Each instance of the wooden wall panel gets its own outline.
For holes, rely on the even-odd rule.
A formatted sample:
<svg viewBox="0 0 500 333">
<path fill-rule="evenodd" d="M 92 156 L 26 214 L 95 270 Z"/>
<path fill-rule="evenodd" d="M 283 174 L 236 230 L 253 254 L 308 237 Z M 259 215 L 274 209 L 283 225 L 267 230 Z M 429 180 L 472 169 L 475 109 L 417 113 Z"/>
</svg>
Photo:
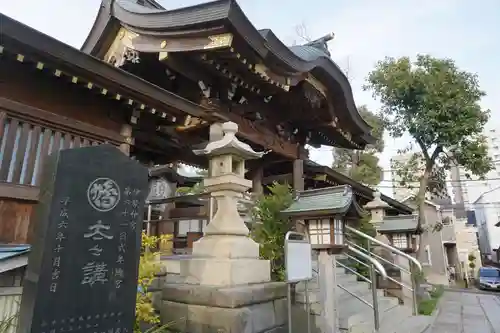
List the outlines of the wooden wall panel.
<svg viewBox="0 0 500 333">
<path fill-rule="evenodd" d="M 49 153 L 59 149 L 83 147 L 108 142 L 118 145 L 124 141 L 120 133 L 122 125 L 125 121 L 126 115 L 117 103 L 83 87 L 40 71 L 31 66 L 13 61 L 0 61 L 0 99 L 2 103 L 0 109 L 0 243 L 27 244 L 31 238 L 30 233 L 34 225 L 30 223 L 31 212 L 36 203 L 41 167 L 43 161 Z M 32 116 L 34 112 L 39 116 Z"/>
<path fill-rule="evenodd" d="M 0 242 L 4 243 L 23 244 L 27 244 L 30 237 L 30 217 L 34 204 L 29 202 L 25 202 L 8 199 L 4 199 L 0 198 Z"/>
</svg>

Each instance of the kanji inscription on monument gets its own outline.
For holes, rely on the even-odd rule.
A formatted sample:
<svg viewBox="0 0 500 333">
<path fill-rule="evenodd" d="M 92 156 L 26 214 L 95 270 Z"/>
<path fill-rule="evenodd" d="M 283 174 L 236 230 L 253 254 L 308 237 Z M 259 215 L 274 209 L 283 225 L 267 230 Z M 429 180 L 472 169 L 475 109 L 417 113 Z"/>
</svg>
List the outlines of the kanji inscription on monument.
<svg viewBox="0 0 500 333">
<path fill-rule="evenodd" d="M 103 145 L 94 147 L 64 150 L 49 158 L 44 167 L 39 202 L 35 210 L 32 221 L 35 225 L 34 234 L 23 291 L 18 333 L 104 332 L 109 333 L 132 333 L 134 324 L 138 266 L 144 205 L 148 190 L 148 173 L 147 168 L 130 159 L 113 146 Z"/>
</svg>

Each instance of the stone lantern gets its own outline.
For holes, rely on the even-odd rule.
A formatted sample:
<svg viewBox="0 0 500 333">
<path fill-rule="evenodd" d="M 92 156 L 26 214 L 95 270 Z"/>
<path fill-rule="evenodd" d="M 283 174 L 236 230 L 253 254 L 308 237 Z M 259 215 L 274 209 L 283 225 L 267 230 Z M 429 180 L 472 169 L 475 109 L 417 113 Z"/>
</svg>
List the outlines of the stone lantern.
<svg viewBox="0 0 500 333">
<path fill-rule="evenodd" d="M 192 257 L 179 258 L 179 273 L 180 283 L 163 284 L 161 317 L 162 323 L 173 322 L 172 330 L 195 333 L 210 332 L 242 332 L 257 333 L 274 331 L 285 327 L 287 318 L 286 283 L 271 282 L 270 261 L 259 259 L 259 245 L 249 237 L 249 231 L 238 209 L 238 201 L 252 185 L 251 181 L 244 178 L 245 168 L 245 160 L 263 157 L 263 153 L 256 152 L 248 145 L 238 140 L 236 136 L 238 125 L 229 121 L 223 124 L 212 124 L 211 129 L 211 140 L 204 149 L 194 150 L 194 154 L 207 156 L 209 160 L 209 176 L 203 180 L 204 188 L 216 202 L 216 210 L 210 222 L 205 228 L 203 237 L 193 243 Z"/>
<path fill-rule="evenodd" d="M 385 216 L 385 210 L 390 207 L 386 202 L 382 201 L 380 192 L 373 192 L 373 200 L 367 203 L 363 208 L 368 211 L 369 211 L 371 215 L 371 219 L 370 223 L 374 226 L 375 229 L 378 229 L 378 227 L 382 222 Z"/>
<path fill-rule="evenodd" d="M 416 215 L 400 215 L 398 216 L 386 216 L 378 228 L 378 232 L 388 238 L 392 246 L 404 252 L 411 253 L 415 253 L 417 250 L 419 234 L 417 228 L 418 223 Z"/>
<path fill-rule="evenodd" d="M 344 251 L 346 247 L 346 243 L 344 235 L 346 222 L 350 220 L 361 218 L 361 209 L 357 204 L 350 186 L 338 186 L 326 188 L 309 190 L 298 192 L 297 197 L 289 208 L 288 208 L 281 213 L 293 219 L 299 219 L 304 220 L 312 247 L 313 249 L 321 251 L 324 250 L 331 254 L 338 254 Z"/>
<path fill-rule="evenodd" d="M 238 200 L 242 197 L 244 192 L 252 187 L 252 181 L 244 178 L 245 170 L 245 160 L 260 158 L 264 153 L 255 152 L 249 145 L 242 142 L 236 137 L 238 126 L 232 122 L 227 122 L 221 125 L 223 136 L 220 140 L 209 142 L 204 149 L 194 150 L 195 155 L 205 155 L 210 159 L 209 164 L 210 175 L 203 182 L 204 189 L 216 200 L 216 211 L 211 220 L 204 230 L 204 236 L 193 244 L 193 256 L 197 257 L 218 259 L 212 263 L 220 268 L 216 270 L 208 269 L 204 260 L 197 269 L 193 268 L 198 264 L 192 263 L 191 276 L 196 278 L 199 283 L 211 285 L 233 285 L 245 283 L 256 283 L 268 281 L 270 277 L 270 267 L 269 261 L 259 259 L 259 245 L 249 237 L 249 231 L 238 210 Z M 245 262 L 256 269 L 249 270 L 241 264 Z"/>
<path fill-rule="evenodd" d="M 336 332 L 338 325 L 337 302 L 336 291 L 337 287 L 335 270 L 336 264 L 335 255 L 342 253 L 346 249 L 345 232 L 345 226 L 348 220 L 360 220 L 362 209 L 357 205 L 354 193 L 349 185 L 302 191 L 298 193 L 293 203 L 281 213 L 293 219 L 304 220 L 313 250 L 320 252 L 318 258 L 320 290 L 324 296 L 322 300 L 323 332 Z"/>
<path fill-rule="evenodd" d="M 414 215 L 399 215 L 397 216 L 386 216 L 381 223 L 379 223 L 377 228 L 378 238 L 383 237 L 387 239 L 390 245 L 399 250 L 408 253 L 416 253 L 419 244 L 420 230 L 418 230 L 418 217 Z M 393 261 L 399 268 L 392 272 L 390 268 L 386 271 L 395 279 L 408 286 L 412 286 L 415 290 L 415 285 L 411 273 L 413 269 L 412 263 L 406 258 L 400 255 L 393 256 Z M 416 313 L 415 295 L 413 291 L 391 283 L 387 282 L 386 289 L 392 289 L 392 291 L 387 291 L 398 296 L 404 303 L 412 306 L 414 313 Z M 382 255 L 386 260 L 388 259 Z"/>
</svg>

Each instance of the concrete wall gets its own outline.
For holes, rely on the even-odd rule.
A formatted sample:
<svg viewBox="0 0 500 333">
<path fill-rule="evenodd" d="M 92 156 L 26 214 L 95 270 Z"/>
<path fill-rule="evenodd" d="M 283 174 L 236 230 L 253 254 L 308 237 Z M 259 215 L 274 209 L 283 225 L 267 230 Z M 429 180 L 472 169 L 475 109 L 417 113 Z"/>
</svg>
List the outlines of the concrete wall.
<svg viewBox="0 0 500 333">
<path fill-rule="evenodd" d="M 421 235 L 422 239 L 421 243 L 424 248 L 420 250 L 420 255 L 417 259 L 422 263 L 426 276 L 433 282 L 447 284 L 447 269 L 445 256 L 445 252 L 443 244 L 443 235 L 442 231 L 432 231 L 433 226 L 442 221 L 442 217 L 437 205 L 434 205 L 427 202 L 425 204 L 425 219 L 426 225 L 424 225 L 425 232 Z M 404 202 L 411 207 L 416 207 L 416 202 L 408 200 L 410 201 Z"/>
</svg>

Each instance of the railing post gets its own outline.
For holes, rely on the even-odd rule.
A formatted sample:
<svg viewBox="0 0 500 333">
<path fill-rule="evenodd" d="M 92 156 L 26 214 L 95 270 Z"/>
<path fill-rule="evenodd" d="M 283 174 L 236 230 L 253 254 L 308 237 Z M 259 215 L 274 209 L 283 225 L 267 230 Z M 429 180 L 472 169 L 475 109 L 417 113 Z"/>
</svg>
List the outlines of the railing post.
<svg viewBox="0 0 500 333">
<path fill-rule="evenodd" d="M 414 316 L 418 315 L 418 297 L 417 299 L 419 283 L 417 283 L 417 280 L 413 263 L 409 260 L 409 265 L 411 278 L 412 284 L 412 311 Z"/>
<path fill-rule="evenodd" d="M 378 302 L 377 283 L 377 275 L 373 263 L 371 263 L 370 266 L 370 272 L 371 288 L 373 301 L 372 306 L 373 306 L 374 318 L 374 327 L 376 332 L 378 332 L 380 328 L 380 316 Z M 367 250 L 370 256 L 371 256 L 372 252 L 371 251 L 371 242 L 368 238 L 367 241 Z"/>
</svg>

